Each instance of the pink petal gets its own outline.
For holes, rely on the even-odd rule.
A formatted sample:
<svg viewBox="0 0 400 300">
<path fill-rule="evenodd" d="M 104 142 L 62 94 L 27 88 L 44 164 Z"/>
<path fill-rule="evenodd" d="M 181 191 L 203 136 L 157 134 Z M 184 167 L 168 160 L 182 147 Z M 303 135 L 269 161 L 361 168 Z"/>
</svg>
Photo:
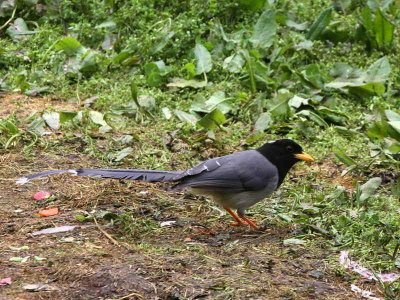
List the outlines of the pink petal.
<svg viewBox="0 0 400 300">
<path fill-rule="evenodd" d="M 51 195 L 51 193 L 50 192 L 42 191 L 43 192 L 39 192 L 35 194 L 34 193 L 33 199 L 36 200 L 41 200 L 49 198 Z"/>
<path fill-rule="evenodd" d="M 5 279 L 1 279 L 0 282 L 0 286 L 4 285 L 8 285 L 12 283 L 12 282 L 11 278 L 3 278 Z"/>
</svg>

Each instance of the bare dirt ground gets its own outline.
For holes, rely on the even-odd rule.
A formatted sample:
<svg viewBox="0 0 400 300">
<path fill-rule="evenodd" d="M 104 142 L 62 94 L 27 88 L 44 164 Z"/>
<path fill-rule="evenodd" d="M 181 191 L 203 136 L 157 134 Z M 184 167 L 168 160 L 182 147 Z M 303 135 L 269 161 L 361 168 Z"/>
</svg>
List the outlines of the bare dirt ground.
<svg viewBox="0 0 400 300">
<path fill-rule="evenodd" d="M 293 227 L 271 227 L 263 232 L 256 232 L 248 228 L 236 228 L 228 226 L 230 218 L 220 214 L 203 199 L 163 191 L 162 187 L 149 184 L 72 177 L 68 175 L 58 175 L 21 186 L 14 184 L 17 177 L 40 170 L 89 166 L 96 167 L 96 161 L 87 159 L 80 153 L 62 153 L 58 156 L 50 156 L 44 153 L 31 157 L 2 150 L 0 157 L 0 258 L 1 278 L 12 277 L 12 285 L 0 286 L 0 300 L 34 299 L 359 299 L 350 290 L 351 277 L 345 272 L 339 272 L 332 267 L 332 261 L 337 261 L 338 253 L 318 247 L 283 246 L 282 240 L 292 237 Z M 32 195 L 41 190 L 51 191 L 57 199 L 49 205 L 60 208 L 60 214 L 52 217 L 40 217 L 36 214 L 42 207 L 32 199 Z M 105 218 L 98 217 L 95 222 L 80 222 L 75 219 L 77 215 L 91 214 L 97 216 L 101 212 L 126 215 L 125 231 L 122 225 L 113 225 Z M 33 236 L 33 232 L 47 228 L 67 225 L 79 226 L 70 232 Z M 46 100 L 18 99 L 19 103 L 29 103 L 29 107 L 18 104 L 19 114 L 44 104 Z M 0 117 L 14 110 L 12 98 L 8 98 L 7 113 L 2 105 Z M 42 284 L 38 291 L 30 291 L 23 288 L 25 284 Z M 10 257 L 30 257 L 26 262 L 13 262 Z M 175 226 L 160 227 L 161 222 L 175 220 Z M 212 236 L 203 233 L 212 229 L 217 231 Z M 47 259 L 36 262 L 35 256 Z M 58 105 L 57 101 L 52 101 L 52 105 Z M 15 248 L 29 246 L 19 250 Z"/>
</svg>

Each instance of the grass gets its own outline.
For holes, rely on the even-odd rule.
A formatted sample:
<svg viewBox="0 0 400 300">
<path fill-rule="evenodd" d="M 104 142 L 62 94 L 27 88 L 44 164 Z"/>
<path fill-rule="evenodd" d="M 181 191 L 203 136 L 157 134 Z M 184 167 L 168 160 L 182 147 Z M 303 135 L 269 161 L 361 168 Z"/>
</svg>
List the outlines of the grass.
<svg viewBox="0 0 400 300">
<path fill-rule="evenodd" d="M 399 113 L 400 105 L 398 100 L 399 68 L 396 62 L 399 52 L 397 31 L 386 47 L 374 47 L 372 41 L 361 38 L 357 32 L 362 26 L 360 19 L 361 9 L 367 5 L 361 1 L 350 1 L 350 7 L 334 10 L 329 24 L 310 47 L 297 48 L 305 39 L 306 33 L 321 11 L 331 5 L 331 1 L 284 1 L 265 8 L 275 10 L 277 31 L 269 48 L 253 47 L 249 39 L 263 10 L 249 10 L 234 2 L 185 2 L 165 1 L 109 6 L 104 1 L 57 1 L 58 9 L 46 2 L 49 11 L 41 16 L 33 6 L 26 5 L 17 9 L 17 17 L 23 17 L 29 28 L 39 33 L 19 38 L 0 31 L 0 91 L 45 95 L 50 99 L 31 106 L 32 102 L 23 96 L 1 98 L 3 108 L 0 117 L 0 135 L 1 154 L 22 154 L 25 158 L 24 171 L 30 172 L 51 166 L 57 169 L 57 164 L 41 164 L 34 160 L 44 154 L 55 161 L 77 153 L 88 160 L 73 163 L 85 167 L 125 167 L 155 169 L 185 169 L 200 161 L 244 149 L 254 148 L 269 140 L 285 137 L 298 141 L 306 151 L 316 157 L 317 164 L 298 166 L 280 189 L 267 200 L 250 209 L 249 213 L 267 226 L 282 229 L 293 227 L 292 235 L 307 242 L 309 251 L 349 249 L 352 255 L 377 272 L 396 270 L 400 264 L 399 256 L 400 226 L 398 218 L 399 153 L 389 145 L 399 145 L 399 137 L 394 133 L 373 138 L 367 134 L 375 120 L 386 122 L 381 112 L 388 110 Z M 120 230 L 118 236 L 130 242 L 164 234 L 168 231 L 157 226 L 158 215 L 178 211 L 183 214 L 186 208 L 170 202 L 157 193 L 153 212 L 140 212 L 126 203 L 112 221 Z M 325 87 L 335 79 L 331 72 L 336 63 L 346 63 L 365 72 L 374 62 L 386 55 L 391 70 L 385 78 L 373 81 L 383 85 L 384 90 L 360 95 L 348 88 L 338 89 Z M 192 105 L 200 96 L 207 100 L 216 92 L 224 91 L 228 110 L 225 123 L 211 130 L 194 126 L 176 116 L 173 110 L 178 109 L 199 118 L 210 112 L 194 112 Z M 49 136 L 40 134 L 51 130 L 42 120 L 43 112 L 60 112 L 65 110 L 79 113 L 74 119 L 61 124 L 61 129 Z M 143 106 L 156 119 L 151 119 L 134 105 L 130 87 L 132 81 L 138 86 L 139 96 L 153 97 L 155 105 Z M 212 69 L 207 74 L 196 74 L 196 63 L 209 63 L 207 58 L 196 58 L 192 51 L 196 44 L 203 44 L 211 56 Z M 373 177 L 382 177 L 382 185 L 367 199 L 361 202 L 357 196 L 357 188 Z M 222 218 L 219 210 L 213 203 L 199 207 L 205 225 L 210 227 Z M 203 88 L 169 88 L 165 85 L 175 78 L 202 81 L 205 75 L 209 84 Z M 244 49 L 250 53 L 246 64 L 236 72 L 230 72 L 225 65 L 227 56 L 241 54 Z M 381 11 L 397 30 L 399 4 L 392 3 Z M 79 52 L 59 44 L 65 36 L 73 36 L 82 45 Z M 254 125 L 262 112 L 271 112 L 271 122 L 257 132 Z M 151 248 L 153 244 L 141 241 L 137 249 L 147 252 L 170 253 L 163 247 Z M 169 69 L 157 70 L 150 76 L 145 67 L 161 59 Z M 100 112 L 111 131 L 102 131 L 100 123 L 89 116 L 91 111 Z M 390 298 L 400 290 L 399 282 L 384 286 L 384 293 Z M 300 107 L 290 106 L 288 100 L 294 96 L 299 96 L 309 101 Z M 304 30 L 298 30 L 286 25 L 288 19 L 308 23 Z M 234 295 L 233 290 L 223 282 L 215 285 L 215 289 Z M 345 170 L 350 157 L 357 163 L 356 168 Z M 128 148 L 128 157 L 116 160 L 121 151 Z M 169 108 L 172 117 L 166 118 L 162 108 Z M 381 155 L 371 154 L 375 147 L 381 147 Z M 343 151 L 349 157 L 341 158 L 336 149 Z M 133 137 L 126 144 L 120 138 L 125 136 Z M 276 104 L 283 99 L 282 109 L 276 109 Z M 223 38 L 218 23 L 222 26 L 227 38 Z M 128 183 L 127 192 L 137 184 Z M 126 55 L 126 60 L 120 60 L 121 53 Z M 251 78 L 255 78 L 255 85 L 251 86 Z M 102 191 L 110 194 L 106 185 Z M 113 23 L 109 23 L 109 9 Z M 75 199 L 73 193 L 66 198 Z"/>
</svg>

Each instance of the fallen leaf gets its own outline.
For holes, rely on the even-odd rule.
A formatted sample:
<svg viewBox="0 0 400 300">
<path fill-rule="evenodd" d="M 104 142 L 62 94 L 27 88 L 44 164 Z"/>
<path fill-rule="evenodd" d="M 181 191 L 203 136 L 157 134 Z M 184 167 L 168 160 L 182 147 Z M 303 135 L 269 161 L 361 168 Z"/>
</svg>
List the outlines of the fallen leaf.
<svg viewBox="0 0 400 300">
<path fill-rule="evenodd" d="M 26 284 L 22 286 L 22 288 L 28 291 L 33 292 L 41 290 L 48 290 L 48 291 L 52 290 L 56 290 L 57 288 L 49 286 L 50 285 L 38 284 Z"/>
<path fill-rule="evenodd" d="M 51 195 L 51 193 L 46 191 L 41 191 L 43 192 L 38 192 L 34 194 L 33 199 L 36 200 L 43 200 L 49 198 Z"/>
<path fill-rule="evenodd" d="M 59 226 L 61 227 L 57 227 L 49 228 L 34 232 L 32 235 L 52 234 L 53 233 L 65 232 L 70 231 L 79 226 Z"/>
<path fill-rule="evenodd" d="M 47 258 L 36 256 L 34 256 L 34 260 L 37 261 L 42 261 L 47 259 Z"/>
<path fill-rule="evenodd" d="M 21 247 L 10 247 L 11 250 L 16 251 L 28 250 L 29 248 L 29 246 L 23 246 Z"/>
<path fill-rule="evenodd" d="M 26 256 L 24 257 L 11 257 L 9 260 L 9 261 L 18 262 L 24 263 L 27 262 L 30 257 L 31 256 Z"/>
<path fill-rule="evenodd" d="M 50 208 L 46 209 L 41 211 L 40 210 L 38 214 L 43 217 L 53 216 L 58 214 L 59 212 L 58 208 Z"/>
<path fill-rule="evenodd" d="M 11 278 L 4 278 L 0 280 L 0 286 L 7 285 L 11 284 L 12 282 Z"/>
<path fill-rule="evenodd" d="M 177 222 L 175 221 L 163 221 L 165 222 L 161 222 L 160 225 L 162 227 L 171 226 Z"/>
<path fill-rule="evenodd" d="M 351 286 L 351 290 L 356 293 L 359 294 L 361 294 L 362 299 L 375 300 L 379 300 L 382 298 L 377 298 L 374 293 L 366 290 L 363 290 L 357 286 L 353 284 Z"/>
<path fill-rule="evenodd" d="M 283 243 L 285 246 L 292 245 L 302 245 L 306 244 L 306 241 L 301 239 L 289 238 L 291 239 L 287 239 L 283 241 Z"/>
<path fill-rule="evenodd" d="M 400 278 L 400 275 L 395 273 L 385 273 L 375 274 L 370 270 L 364 267 L 358 263 L 354 261 L 352 261 L 349 257 L 349 252 L 347 251 L 341 251 L 341 253 L 339 259 L 339 263 L 345 267 L 345 268 L 353 271 L 368 279 L 372 279 L 378 281 L 378 279 L 383 282 L 386 283 L 390 283 Z"/>
</svg>

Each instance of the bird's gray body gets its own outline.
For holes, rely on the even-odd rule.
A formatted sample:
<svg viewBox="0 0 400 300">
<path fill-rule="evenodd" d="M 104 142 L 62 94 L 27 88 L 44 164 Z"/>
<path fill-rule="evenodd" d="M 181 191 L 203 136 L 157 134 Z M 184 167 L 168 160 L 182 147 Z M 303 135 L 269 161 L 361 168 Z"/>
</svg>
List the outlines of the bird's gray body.
<svg viewBox="0 0 400 300">
<path fill-rule="evenodd" d="M 207 161 L 199 164 L 192 168 L 184 171 L 169 171 L 147 170 L 123 169 L 86 169 L 64 170 L 49 171 L 31 175 L 19 180 L 18 183 L 23 184 L 34 178 L 38 178 L 58 173 L 69 172 L 79 176 L 86 176 L 132 180 L 138 180 L 150 182 L 176 182 L 172 189 L 180 189 L 189 188 L 193 193 L 212 197 L 216 202 L 225 207 L 237 209 L 240 214 L 244 213 L 245 209 L 253 205 L 263 199 L 271 193 L 278 187 L 279 175 L 276 166 L 272 163 L 256 150 L 248 150 L 216 158 Z"/>
<path fill-rule="evenodd" d="M 277 168 L 256 150 L 249 150 L 209 160 L 194 167 L 184 172 L 186 174 L 174 188 L 178 188 L 189 187 L 193 193 L 211 197 L 218 203 L 223 206 L 236 209 L 240 212 L 262 200 L 274 191 L 278 186 L 279 178 Z"/>
</svg>

